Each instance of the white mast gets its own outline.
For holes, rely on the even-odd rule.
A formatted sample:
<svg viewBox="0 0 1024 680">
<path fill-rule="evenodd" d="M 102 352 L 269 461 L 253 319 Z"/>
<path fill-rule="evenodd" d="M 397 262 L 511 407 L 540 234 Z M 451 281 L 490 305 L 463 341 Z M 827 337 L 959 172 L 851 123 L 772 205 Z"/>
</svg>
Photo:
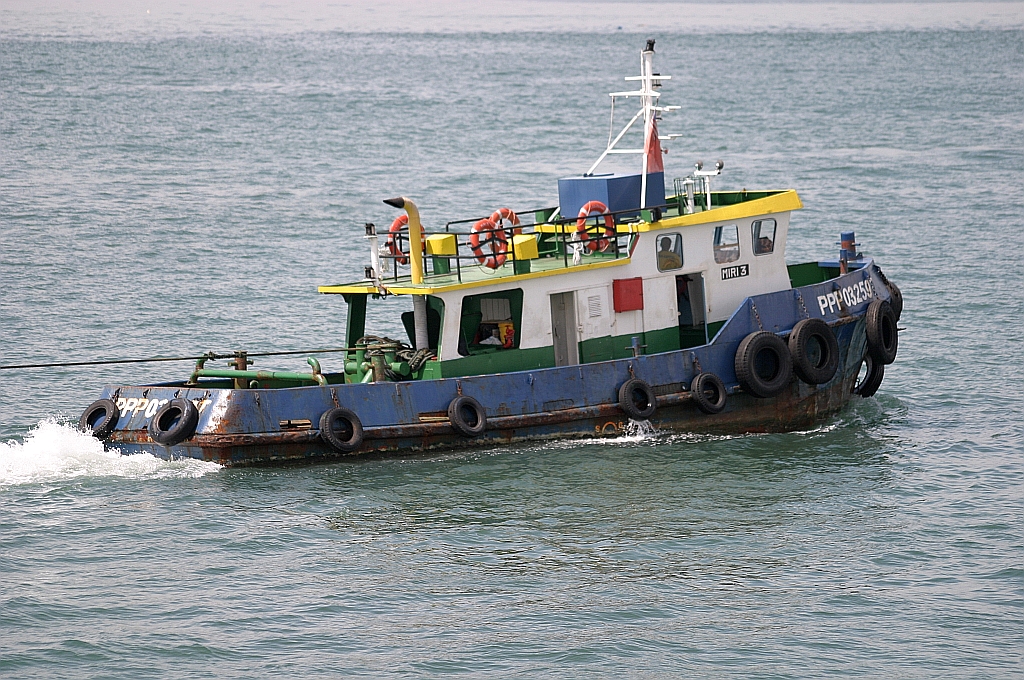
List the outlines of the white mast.
<svg viewBox="0 0 1024 680">
<path fill-rule="evenodd" d="M 646 197 L 648 166 L 648 143 L 652 138 L 658 112 L 678 110 L 679 106 L 667 106 L 663 107 L 656 105 L 661 93 L 657 91 L 662 81 L 671 79 L 671 76 L 656 75 L 653 70 L 654 39 L 650 39 L 641 54 L 641 75 L 626 77 L 626 81 L 639 81 L 640 89 L 635 91 L 617 92 L 609 93 L 613 100 L 617 97 L 640 97 L 641 107 L 614 139 L 611 140 L 605 150 L 584 176 L 591 176 L 603 160 L 610 154 L 642 154 L 641 191 L 640 208 L 646 207 Z M 643 146 L 639 148 L 620 149 L 615 147 L 642 115 L 644 123 L 643 136 Z M 658 136 L 658 140 L 669 140 L 681 135 L 672 135 Z"/>
</svg>

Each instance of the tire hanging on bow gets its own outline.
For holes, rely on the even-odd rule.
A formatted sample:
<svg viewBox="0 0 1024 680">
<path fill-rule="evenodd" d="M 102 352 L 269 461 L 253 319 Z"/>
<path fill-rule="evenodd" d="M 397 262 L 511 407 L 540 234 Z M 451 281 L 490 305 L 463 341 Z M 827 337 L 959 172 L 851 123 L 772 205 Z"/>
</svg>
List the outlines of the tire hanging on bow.
<svg viewBox="0 0 1024 680">
<path fill-rule="evenodd" d="M 898 331 L 896 314 L 888 301 L 877 299 L 871 302 L 865 315 L 866 334 L 869 352 L 883 364 L 890 364 L 895 360 L 898 349 Z"/>
<path fill-rule="evenodd" d="M 884 363 L 876 358 L 869 352 L 864 355 L 862 366 L 864 372 L 862 376 L 858 376 L 858 379 L 853 389 L 853 393 L 865 398 L 871 397 L 876 393 L 880 386 L 884 377 Z"/>
<path fill-rule="evenodd" d="M 79 421 L 78 427 L 80 431 L 90 433 L 98 439 L 103 440 L 110 436 L 115 429 L 121 414 L 114 401 L 109 399 L 100 399 L 89 405 L 83 413 Z"/>
<path fill-rule="evenodd" d="M 792 330 L 787 343 L 791 354 L 793 370 L 800 379 L 807 384 L 816 385 L 828 383 L 836 374 L 839 364 L 839 345 L 831 328 L 822 319 L 810 318 L 799 321 Z"/>
<path fill-rule="evenodd" d="M 740 343 L 735 355 L 734 366 L 738 381 L 745 391 L 758 398 L 771 398 L 783 392 L 789 384 L 792 376 L 792 360 L 789 347 L 778 335 L 768 331 L 755 331 L 746 336 Z"/>
<path fill-rule="evenodd" d="M 167 446 L 175 446 L 190 438 L 195 434 L 198 423 L 199 415 L 198 409 L 191 400 L 183 398 L 174 398 L 161 407 L 157 411 L 150 420 L 148 427 L 149 436 L 154 442 Z"/>
</svg>

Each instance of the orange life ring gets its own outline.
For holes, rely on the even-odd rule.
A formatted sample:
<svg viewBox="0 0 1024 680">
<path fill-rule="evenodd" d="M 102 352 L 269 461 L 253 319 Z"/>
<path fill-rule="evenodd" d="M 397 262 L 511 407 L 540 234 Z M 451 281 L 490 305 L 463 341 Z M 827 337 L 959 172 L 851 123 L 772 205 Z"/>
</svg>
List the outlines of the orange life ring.
<svg viewBox="0 0 1024 680">
<path fill-rule="evenodd" d="M 506 233 L 510 233 L 516 235 L 520 235 L 523 231 L 519 227 L 520 221 L 515 212 L 508 208 L 502 207 L 495 211 L 489 218 L 496 226 L 503 229 Z"/>
<path fill-rule="evenodd" d="M 402 251 L 398 242 L 399 235 L 407 228 L 409 219 L 407 214 L 403 214 L 396 218 L 391 225 L 389 231 L 386 243 L 387 248 L 394 257 L 397 263 L 404 265 L 409 264 L 409 254 Z M 425 251 L 425 239 L 421 230 L 421 251 Z"/>
<path fill-rule="evenodd" d="M 471 229 L 470 244 L 473 253 L 480 264 L 492 269 L 497 269 L 507 260 L 508 240 L 504 229 L 500 228 L 490 219 L 481 219 L 475 223 Z"/>
<path fill-rule="evenodd" d="M 610 244 L 610 239 L 616 236 L 616 230 L 613 216 L 609 214 L 607 206 L 600 201 L 592 200 L 585 204 L 579 211 L 577 223 L 577 233 L 580 240 L 592 252 L 603 251 L 607 249 Z M 605 228 L 603 237 L 591 239 L 588 231 L 587 218 L 604 215 Z"/>
</svg>

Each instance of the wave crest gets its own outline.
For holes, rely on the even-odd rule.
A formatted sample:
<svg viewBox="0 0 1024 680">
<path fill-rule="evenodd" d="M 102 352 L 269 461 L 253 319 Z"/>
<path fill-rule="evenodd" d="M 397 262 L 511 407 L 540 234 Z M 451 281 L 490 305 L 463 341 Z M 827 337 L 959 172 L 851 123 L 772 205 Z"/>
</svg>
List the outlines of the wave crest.
<svg viewBox="0 0 1024 680">
<path fill-rule="evenodd" d="M 80 432 L 72 424 L 50 417 L 39 422 L 21 441 L 11 440 L 0 442 L 0 488 L 16 485 L 69 480 L 77 478 L 106 477 L 120 477 L 134 479 L 157 478 L 197 478 L 223 467 L 215 463 L 190 459 L 166 461 L 149 454 L 122 455 L 117 449 L 105 450 L 101 442 L 90 435 Z"/>
</svg>

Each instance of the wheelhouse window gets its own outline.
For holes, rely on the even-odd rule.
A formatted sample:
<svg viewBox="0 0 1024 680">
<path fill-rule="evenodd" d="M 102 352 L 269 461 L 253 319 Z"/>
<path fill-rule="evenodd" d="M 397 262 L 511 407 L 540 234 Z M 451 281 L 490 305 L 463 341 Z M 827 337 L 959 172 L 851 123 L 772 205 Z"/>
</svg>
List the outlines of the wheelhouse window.
<svg viewBox="0 0 1024 680">
<path fill-rule="evenodd" d="M 504 291 L 463 297 L 458 352 L 463 356 L 481 354 L 519 347 L 520 340 L 518 331 L 521 327 L 523 300 L 523 292 L 520 288 Z"/>
<path fill-rule="evenodd" d="M 715 227 L 714 236 L 714 258 L 716 263 L 721 264 L 735 261 L 739 258 L 740 250 L 739 246 L 738 229 L 736 225 Z"/>
<path fill-rule="evenodd" d="M 752 235 L 753 251 L 755 255 L 763 255 L 772 253 L 774 251 L 776 228 L 776 222 L 773 218 L 772 219 L 756 220 L 752 222 Z"/>
<path fill-rule="evenodd" d="M 657 263 L 659 271 L 666 271 L 678 269 L 683 266 L 683 261 L 682 238 L 680 234 L 666 234 L 658 236 L 656 240 L 657 246 Z"/>
</svg>

